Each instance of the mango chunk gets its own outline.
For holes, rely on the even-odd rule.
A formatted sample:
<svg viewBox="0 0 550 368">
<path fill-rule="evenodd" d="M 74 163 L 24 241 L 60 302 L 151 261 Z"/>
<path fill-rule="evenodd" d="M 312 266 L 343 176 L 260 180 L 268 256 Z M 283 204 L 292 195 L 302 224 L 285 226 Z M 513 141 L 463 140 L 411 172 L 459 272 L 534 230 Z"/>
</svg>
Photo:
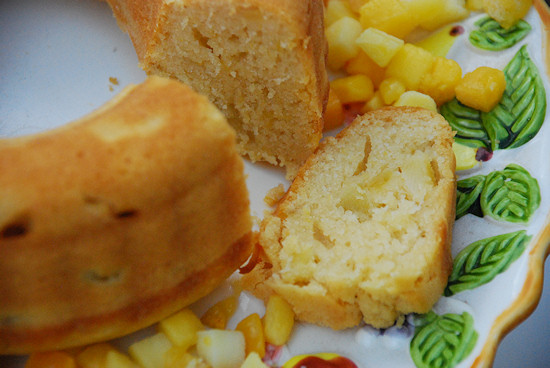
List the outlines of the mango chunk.
<svg viewBox="0 0 550 368">
<path fill-rule="evenodd" d="M 394 106 L 412 106 L 419 107 L 434 111 L 437 111 L 437 107 L 435 101 L 429 96 L 425 94 L 415 91 L 407 91 L 402 94 L 394 104 Z"/>
<path fill-rule="evenodd" d="M 407 42 L 394 56 L 386 68 L 386 77 L 394 77 L 402 81 L 408 90 L 416 90 L 420 84 L 421 79 L 430 71 L 435 58 L 430 52 Z"/>
<path fill-rule="evenodd" d="M 429 72 L 423 77 L 419 85 L 418 91 L 430 95 L 435 101 L 438 106 L 453 99 L 455 96 L 455 87 L 461 82 L 462 76 L 462 70 L 460 66 L 456 61 L 442 57 L 436 57 Z"/>
<path fill-rule="evenodd" d="M 351 17 L 344 16 L 325 29 L 325 32 L 329 49 L 327 61 L 329 68 L 336 70 L 340 70 L 348 60 L 356 56 L 359 52 L 360 48 L 355 42 L 358 36 L 362 33 L 363 29 L 359 21 Z"/>
<path fill-rule="evenodd" d="M 365 52 L 361 50 L 358 55 L 353 58 L 349 60 L 345 67 L 345 71 L 350 75 L 361 74 L 367 75 L 371 80 L 377 89 L 384 78 L 385 72 L 385 68 L 381 67 L 370 58 Z"/>
<path fill-rule="evenodd" d="M 465 105 L 481 111 L 488 112 L 494 108 L 501 99 L 506 87 L 506 83 L 504 74 L 501 70 L 485 66 L 482 66 L 469 73 L 465 74 L 460 82 L 455 89 L 457 99 Z"/>
<path fill-rule="evenodd" d="M 504 28 L 508 28 L 514 25 L 519 20 L 526 16 L 533 2 L 532 0 L 483 0 L 483 5 L 486 12 L 490 17 L 494 19 Z"/>
<path fill-rule="evenodd" d="M 358 75 L 349 76 L 333 80 L 330 84 L 330 87 L 338 97 L 342 104 L 358 102 L 365 102 L 372 98 L 374 91 L 374 86 L 371 80 L 365 75 L 358 74 Z"/>
</svg>

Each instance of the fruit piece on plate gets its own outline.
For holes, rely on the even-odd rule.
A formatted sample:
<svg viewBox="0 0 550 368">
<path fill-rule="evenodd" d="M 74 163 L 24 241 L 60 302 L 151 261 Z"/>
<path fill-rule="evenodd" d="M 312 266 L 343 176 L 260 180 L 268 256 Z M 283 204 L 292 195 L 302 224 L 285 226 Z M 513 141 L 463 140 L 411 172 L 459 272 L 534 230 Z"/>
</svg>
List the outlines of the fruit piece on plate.
<svg viewBox="0 0 550 368">
<path fill-rule="evenodd" d="M 420 41 L 416 42 L 415 45 L 424 49 L 431 52 L 434 56 L 438 56 L 445 57 L 453 45 L 457 38 L 457 35 L 453 33 L 454 24 L 449 24 L 428 36 Z"/>
<path fill-rule="evenodd" d="M 218 302 L 209 308 L 203 315 L 200 320 L 206 326 L 211 328 L 224 329 L 228 322 L 235 312 L 238 306 L 238 299 L 236 295 L 233 295 L 229 297 Z"/>
<path fill-rule="evenodd" d="M 195 344 L 197 340 L 197 332 L 204 329 L 204 327 L 199 318 L 189 309 L 185 309 L 159 322 L 159 328 L 161 332 L 163 332 L 174 345 L 181 346 L 186 349 Z"/>
<path fill-rule="evenodd" d="M 394 104 L 394 106 L 412 106 L 421 107 L 430 110 L 437 111 L 437 106 L 434 100 L 429 96 L 425 94 L 421 93 L 417 91 L 407 91 L 402 94 Z"/>
<path fill-rule="evenodd" d="M 246 344 L 246 354 L 255 353 L 259 355 L 262 359 L 265 355 L 265 341 L 263 325 L 260 317 L 257 313 L 253 313 L 246 317 L 238 323 L 235 329 L 242 332 L 244 336 Z"/>
<path fill-rule="evenodd" d="M 153 368 L 164 367 L 165 363 L 165 355 L 173 346 L 164 333 L 159 332 L 159 333 L 153 335 L 145 338 L 134 343 L 129 347 L 128 351 L 131 357 L 143 368 Z"/>
<path fill-rule="evenodd" d="M 371 28 L 375 28 L 402 39 L 415 29 L 418 25 L 416 17 L 411 13 L 406 1 L 398 0 L 370 0 L 363 5 L 359 11 L 360 15 L 359 19 L 364 29 Z"/>
<path fill-rule="evenodd" d="M 489 16 L 494 19 L 504 28 L 509 28 L 515 24 L 519 20 L 523 18 L 528 12 L 533 2 L 532 0 L 483 0 L 484 9 Z"/>
<path fill-rule="evenodd" d="M 345 66 L 345 70 L 347 73 L 352 75 L 357 74 L 363 74 L 368 76 L 372 81 L 375 87 L 378 88 L 381 82 L 384 78 L 385 72 L 385 68 L 381 67 L 375 62 L 361 49 L 360 52 L 353 58 L 348 61 Z"/>
<path fill-rule="evenodd" d="M 379 90 L 377 91 L 376 91 L 373 97 L 365 104 L 361 110 L 361 113 L 365 113 L 371 111 L 384 107 L 385 105 L 384 101 L 381 94 Z"/>
<path fill-rule="evenodd" d="M 336 93 L 331 89 L 330 89 L 326 108 L 324 114 L 324 131 L 329 131 L 334 129 L 342 125 L 345 117 L 343 107 L 341 102 Z"/>
<path fill-rule="evenodd" d="M 105 365 L 106 357 L 110 351 L 115 351 L 114 347 L 108 343 L 98 343 L 96 344 L 90 345 L 85 348 L 76 355 L 76 361 L 79 368 L 103 368 Z"/>
<path fill-rule="evenodd" d="M 483 11 L 484 7 L 484 0 L 466 0 L 466 8 L 471 11 Z"/>
<path fill-rule="evenodd" d="M 377 64 L 381 67 L 386 67 L 395 54 L 403 47 L 404 41 L 385 32 L 374 28 L 366 28 L 356 40 L 356 44 Z"/>
<path fill-rule="evenodd" d="M 285 344 L 289 338 L 293 328 L 295 315 L 290 305 L 280 296 L 274 294 L 269 297 L 266 307 L 266 311 L 263 320 L 265 337 L 266 341 L 274 345 L 280 346 Z"/>
<path fill-rule="evenodd" d="M 453 146 L 452 146 L 456 161 L 456 171 L 466 170 L 470 169 L 474 167 L 479 163 L 476 159 L 477 148 L 470 147 L 453 141 Z"/>
<path fill-rule="evenodd" d="M 325 33 L 329 49 L 327 62 L 329 67 L 334 70 L 340 70 L 348 60 L 356 56 L 359 52 L 359 46 L 354 42 L 363 30 L 362 26 L 356 19 L 349 17 L 343 17 L 325 29 Z"/>
<path fill-rule="evenodd" d="M 431 53 L 421 48 L 407 42 L 395 55 L 390 62 L 386 69 L 386 77 L 395 77 L 400 80 L 403 81 L 408 90 L 417 90 L 421 80 L 430 70 L 435 58 Z"/>
<path fill-rule="evenodd" d="M 244 362 L 241 366 L 241 368 L 269 368 L 262 360 L 258 354 L 254 352 L 251 352 L 247 357 Z"/>
<path fill-rule="evenodd" d="M 421 80 L 418 91 L 429 95 L 433 98 L 438 106 L 453 99 L 455 96 L 455 89 L 462 79 L 462 70 L 459 64 L 453 60 L 438 56 L 435 58 L 430 70 Z"/>
<path fill-rule="evenodd" d="M 198 355 L 204 359 L 212 368 L 239 368 L 245 360 L 245 338 L 241 331 L 224 330 L 216 329 L 198 331 L 197 351 Z"/>
<path fill-rule="evenodd" d="M 393 104 L 406 90 L 405 84 L 398 79 L 394 77 L 389 77 L 383 81 L 380 85 L 379 90 L 382 98 L 384 102 L 384 104 L 389 105 Z"/>
<path fill-rule="evenodd" d="M 325 23 L 325 27 L 329 26 L 340 19 L 344 17 L 348 17 L 355 18 L 355 14 L 352 10 L 348 1 L 340 0 L 330 0 L 327 5 L 325 11 L 324 19 Z"/>
<path fill-rule="evenodd" d="M 134 362 L 126 355 L 116 350 L 112 350 L 107 353 L 105 360 L 105 368 L 139 368 L 139 366 Z"/>
<path fill-rule="evenodd" d="M 358 102 L 365 102 L 372 98 L 374 91 L 374 86 L 371 80 L 366 75 L 358 74 L 356 75 L 348 76 L 336 79 L 330 82 L 330 88 L 338 97 L 342 104 Z"/>
<path fill-rule="evenodd" d="M 447 24 L 465 19 L 469 16 L 470 12 L 466 7 L 465 0 L 438 0 L 439 7 L 432 7 L 433 11 L 427 15 L 424 19 L 419 22 L 419 26 L 428 31 L 433 31 Z"/>
<path fill-rule="evenodd" d="M 465 105 L 481 111 L 488 112 L 494 108 L 501 99 L 506 87 L 506 82 L 504 72 L 498 69 L 485 66 L 481 66 L 471 72 L 464 75 L 461 81 L 455 88 L 456 96 L 457 100 Z"/>
</svg>

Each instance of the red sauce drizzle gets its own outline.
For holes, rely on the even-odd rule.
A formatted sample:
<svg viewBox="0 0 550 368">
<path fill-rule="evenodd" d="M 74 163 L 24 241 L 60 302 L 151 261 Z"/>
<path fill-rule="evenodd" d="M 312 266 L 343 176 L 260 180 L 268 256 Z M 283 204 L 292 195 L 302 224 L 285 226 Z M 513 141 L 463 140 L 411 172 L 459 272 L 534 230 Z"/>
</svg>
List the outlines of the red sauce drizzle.
<svg viewBox="0 0 550 368">
<path fill-rule="evenodd" d="M 350 360 L 344 357 L 337 357 L 327 360 L 314 356 L 308 356 L 299 361 L 293 368 L 357 368 L 357 366 Z"/>
</svg>

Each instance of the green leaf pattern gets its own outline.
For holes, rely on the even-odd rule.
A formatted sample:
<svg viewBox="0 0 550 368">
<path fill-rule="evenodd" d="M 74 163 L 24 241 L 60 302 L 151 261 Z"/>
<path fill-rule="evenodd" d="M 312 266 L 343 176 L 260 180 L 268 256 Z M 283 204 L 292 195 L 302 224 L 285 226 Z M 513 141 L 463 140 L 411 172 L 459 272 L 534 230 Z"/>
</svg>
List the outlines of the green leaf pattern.
<svg viewBox="0 0 550 368">
<path fill-rule="evenodd" d="M 479 175 L 458 181 L 457 188 L 456 220 L 468 213 L 481 217 L 487 215 L 498 221 L 504 221 L 516 223 L 528 223 L 539 206 L 541 201 L 540 188 L 536 179 L 531 176 L 527 170 L 516 164 L 509 164 L 504 170 L 491 172 L 487 176 Z"/>
<path fill-rule="evenodd" d="M 523 145 L 533 138 L 538 132 L 543 124 L 546 112 L 546 95 L 542 81 L 536 66 L 529 57 L 525 44 L 520 49 L 505 68 L 506 89 L 500 102 L 494 109 L 487 113 L 465 106 L 455 99 L 441 106 L 440 111 L 456 133 L 455 140 L 459 143 L 474 147 L 486 147 L 492 150 L 515 148 Z"/>
<path fill-rule="evenodd" d="M 478 335 L 474 328 L 474 322 L 472 316 L 465 312 L 461 314 L 450 314 L 438 315 L 433 312 L 429 313 L 421 317 L 415 331 L 415 334 L 410 344 L 410 353 L 415 365 L 419 368 L 442 368 L 453 367 L 465 358 L 472 350 L 477 340 Z"/>
<path fill-rule="evenodd" d="M 494 277 L 503 272 L 522 254 L 527 244 L 531 237 L 526 234 L 525 230 L 495 236 L 479 240 L 469 245 L 460 252 L 453 261 L 453 269 L 448 281 L 448 284 L 445 290 L 445 295 L 450 296 L 462 291 L 472 289 L 490 282 Z"/>
<path fill-rule="evenodd" d="M 470 33 L 469 39 L 472 45 L 481 49 L 492 51 L 497 51 L 506 49 L 511 47 L 524 38 L 531 30 L 531 26 L 526 22 L 522 20 L 518 21 L 514 26 L 506 29 L 500 26 L 500 24 L 495 20 L 489 17 L 485 17 L 478 20 L 475 24 L 478 28 Z"/>
</svg>

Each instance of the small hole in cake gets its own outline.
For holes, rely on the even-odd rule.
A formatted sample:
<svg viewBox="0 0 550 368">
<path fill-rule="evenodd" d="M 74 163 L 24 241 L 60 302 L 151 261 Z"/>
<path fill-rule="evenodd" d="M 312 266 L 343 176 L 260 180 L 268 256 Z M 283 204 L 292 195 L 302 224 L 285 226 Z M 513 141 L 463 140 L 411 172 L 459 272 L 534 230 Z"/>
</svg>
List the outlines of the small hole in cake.
<svg viewBox="0 0 550 368">
<path fill-rule="evenodd" d="M 137 210 L 129 209 L 130 210 L 126 210 L 120 211 L 115 213 L 115 217 L 119 219 L 125 219 L 134 217 L 138 215 L 138 211 Z"/>
<path fill-rule="evenodd" d="M 122 270 L 117 270 L 113 272 L 107 272 L 96 270 L 89 270 L 83 273 L 83 278 L 86 280 L 93 283 L 101 284 L 112 283 L 116 282 L 120 280 L 122 275 Z"/>
<path fill-rule="evenodd" d="M 12 238 L 21 237 L 25 235 L 29 232 L 30 224 L 29 220 L 26 218 L 20 218 L 4 226 L 0 232 L 0 237 L 5 239 Z"/>
<path fill-rule="evenodd" d="M 209 38 L 203 35 L 197 28 L 193 28 L 193 35 L 199 44 L 199 45 L 212 51 L 213 51 L 212 47 L 208 44 Z"/>
</svg>

